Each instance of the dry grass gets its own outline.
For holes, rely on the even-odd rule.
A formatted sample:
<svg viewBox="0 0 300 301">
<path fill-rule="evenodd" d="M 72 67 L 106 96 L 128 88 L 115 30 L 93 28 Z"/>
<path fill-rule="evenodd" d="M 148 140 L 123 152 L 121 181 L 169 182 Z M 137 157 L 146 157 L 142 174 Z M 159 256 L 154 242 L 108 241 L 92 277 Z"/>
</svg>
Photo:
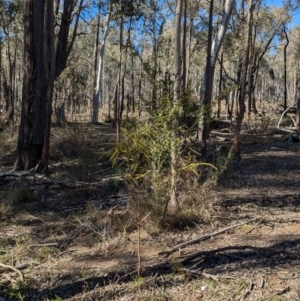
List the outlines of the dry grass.
<svg viewBox="0 0 300 301">
<path fill-rule="evenodd" d="M 11 215 L 14 205 L 13 207 L 13 203 L 10 199 L 6 199 L 3 195 L 1 198 L 0 205 L 0 218 L 7 218 Z"/>
<path fill-rule="evenodd" d="M 300 292 L 297 278 L 289 278 L 299 274 L 298 252 L 299 228 L 299 202 L 297 172 L 298 153 L 271 151 L 270 146 L 276 145 L 278 137 L 265 138 L 260 134 L 270 129 L 272 122 L 259 121 L 254 133 L 243 140 L 243 162 L 234 163 L 223 153 L 216 157 L 217 173 L 209 173 L 209 169 L 203 169 L 202 178 L 195 181 L 186 173 L 178 182 L 181 192 L 179 196 L 182 212 L 165 218 L 164 225 L 160 223 L 163 212 L 159 202 L 164 203 L 160 195 L 154 197 L 149 186 L 139 190 L 131 190 L 128 197 L 135 202 L 129 205 L 122 204 L 117 194 L 124 193 L 124 186 L 115 180 L 96 187 L 83 186 L 77 189 L 56 186 L 42 187 L 33 181 L 22 179 L 23 186 L 1 183 L 0 192 L 0 257 L 1 263 L 17 266 L 27 263 L 24 270 L 25 282 L 20 284 L 18 275 L 12 271 L 0 269 L 0 291 L 7 300 L 43 301 L 108 300 L 201 300 L 205 301 L 216 300 L 298 300 Z M 113 142 L 113 132 L 109 127 L 102 125 L 86 127 L 71 125 L 71 129 L 54 129 L 53 134 L 50 172 L 52 177 L 62 179 L 82 179 L 93 183 L 114 172 L 107 158 L 100 156 L 109 149 Z M 243 226 L 175 253 L 171 259 L 173 270 L 159 269 L 139 277 L 135 274 L 124 276 L 137 267 L 137 247 L 140 242 L 142 269 L 168 259 L 157 256 L 159 252 L 183 242 L 250 218 L 260 216 L 259 222 Z M 195 263 L 197 268 L 220 277 L 218 281 L 195 275 L 183 270 L 178 262 L 183 257 L 194 252 L 219 250 L 228 246 L 234 249 L 201 257 Z M 245 245 L 277 249 L 282 253 L 275 253 L 265 250 L 240 250 L 233 247 Z M 140 220 L 150 212 L 149 216 L 141 226 L 140 241 L 136 230 Z M 1 164 L 8 159 L 6 155 L 14 149 L 6 149 L 0 160 Z M 290 291 L 278 294 L 289 285 Z M 257 135 L 261 135 L 259 143 L 254 143 Z M 202 185 L 202 179 L 206 180 L 206 185 Z"/>
</svg>

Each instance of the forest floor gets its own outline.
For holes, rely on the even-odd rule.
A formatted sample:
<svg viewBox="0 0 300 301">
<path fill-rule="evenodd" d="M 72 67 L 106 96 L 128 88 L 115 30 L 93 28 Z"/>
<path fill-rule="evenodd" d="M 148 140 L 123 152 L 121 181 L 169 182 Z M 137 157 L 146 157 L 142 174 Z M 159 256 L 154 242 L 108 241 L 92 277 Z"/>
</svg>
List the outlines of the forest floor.
<svg viewBox="0 0 300 301">
<path fill-rule="evenodd" d="M 0 131 L 0 301 L 23 300 L 147 300 L 151 301 L 176 300 L 228 301 L 233 300 L 265 301 L 300 300 L 300 150 L 299 143 L 288 144 L 289 135 L 279 132 L 271 126 L 245 126 L 242 136 L 241 150 L 242 160 L 238 162 L 232 161 L 226 170 L 214 181 L 198 190 L 199 210 L 198 220 L 183 223 L 178 227 L 159 229 L 146 221 L 141 228 L 140 235 L 130 217 L 130 202 L 117 170 L 112 168 L 107 151 L 115 144 L 115 134 L 110 124 L 70 124 L 65 128 L 53 128 L 50 171 L 45 177 L 16 173 L 9 176 L 5 174 L 13 168 L 15 158 L 16 134 Z M 158 254 L 184 242 L 249 220 L 249 222 L 179 250 L 168 257 Z M 228 143 L 232 137 L 226 130 L 219 133 L 215 130 L 211 140 L 211 148 Z M 140 240 L 141 274 L 137 275 L 138 244 Z M 183 260 L 196 252 L 197 256 L 186 265 Z"/>
</svg>

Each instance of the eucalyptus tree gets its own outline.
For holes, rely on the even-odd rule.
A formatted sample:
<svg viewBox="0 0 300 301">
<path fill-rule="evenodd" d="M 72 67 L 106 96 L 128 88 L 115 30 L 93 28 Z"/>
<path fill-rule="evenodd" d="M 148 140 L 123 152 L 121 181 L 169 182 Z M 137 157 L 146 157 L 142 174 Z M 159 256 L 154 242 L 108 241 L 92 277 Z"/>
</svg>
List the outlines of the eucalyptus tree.
<svg viewBox="0 0 300 301">
<path fill-rule="evenodd" d="M 174 72 L 175 76 L 174 89 L 174 94 L 173 101 L 175 107 L 179 100 L 180 96 L 182 81 L 182 77 L 181 66 L 182 68 L 181 59 L 181 27 L 183 7 L 183 0 L 177 0 L 176 10 L 175 15 L 175 28 L 174 51 Z M 175 115 L 172 122 L 172 131 L 171 154 L 171 174 L 170 201 L 169 205 L 172 210 L 175 210 L 179 208 L 177 199 L 176 184 L 176 167 L 178 163 L 178 151 L 176 145 L 176 139 L 178 127 L 178 121 Z"/>
<path fill-rule="evenodd" d="M 290 14 L 286 9 L 282 8 L 274 8 L 270 9 L 268 6 L 262 7 L 261 1 L 254 1 L 255 9 L 253 19 L 253 26 L 251 38 L 250 49 L 249 67 L 248 86 L 249 93 L 248 94 L 248 101 L 247 110 L 249 116 L 252 109 L 254 113 L 257 113 L 255 98 L 255 91 L 258 74 L 259 68 L 260 70 L 262 60 L 272 47 L 277 43 L 275 38 L 281 35 L 283 29 L 290 20 Z"/>
<path fill-rule="evenodd" d="M 103 27 L 102 38 L 100 43 L 99 60 L 98 65 L 98 69 L 97 73 L 95 91 L 93 99 L 92 122 L 94 123 L 98 122 L 99 108 L 99 103 L 102 101 L 101 98 L 103 95 L 103 90 L 102 92 L 103 84 L 103 80 L 104 58 L 106 42 L 109 30 L 109 23 L 111 18 L 112 12 L 112 1 L 107 1 L 110 3 L 106 3 L 107 8 L 106 9 L 106 16 Z M 98 42 L 99 34 L 100 18 L 102 6 L 103 5 L 102 0 L 98 5 L 99 7 L 98 18 L 97 35 L 96 40 Z M 96 41 L 96 47 L 99 45 Z M 98 52 L 98 49 L 95 49 L 96 53 Z M 97 61 L 97 56 L 95 53 L 95 57 Z"/>
<path fill-rule="evenodd" d="M 287 48 L 289 44 L 289 39 L 288 34 L 286 29 L 286 25 L 284 23 L 282 33 L 283 33 L 285 38 L 286 42 L 284 46 L 284 54 L 283 52 L 284 58 L 284 105 L 284 110 L 288 109 L 287 108 L 287 97 L 288 99 L 287 90 Z"/>
<path fill-rule="evenodd" d="M 239 147 L 240 141 L 240 133 L 243 119 L 245 110 L 245 104 L 246 86 L 248 70 L 249 62 L 249 55 L 251 44 L 252 35 L 253 17 L 253 13 L 255 6 L 252 0 L 247 0 L 248 9 L 247 26 L 247 32 L 245 42 L 245 49 L 243 62 L 242 66 L 240 82 L 239 97 L 239 110 L 237 120 L 237 124 L 234 137 L 234 148 L 235 156 L 239 159 L 240 155 L 240 151 Z"/>
<path fill-rule="evenodd" d="M 55 41 L 54 0 L 26 0 L 24 10 L 24 59 L 23 80 L 22 103 L 21 119 L 17 145 L 17 158 L 15 166 L 15 170 L 26 170 L 34 168 L 39 171 L 43 171 L 47 170 L 49 159 L 50 137 L 52 100 L 54 85 L 54 81 L 64 70 L 75 40 L 80 13 L 83 5 L 83 0 L 78 1 L 72 0 L 64 0 L 60 16 L 57 22 L 59 26 L 56 46 Z M 70 28 L 74 18 L 74 26 L 72 34 L 70 34 Z M 56 12 L 61 9 L 57 5 Z M 56 3 L 59 5 L 60 1 Z"/>
<path fill-rule="evenodd" d="M 215 66 L 218 56 L 221 47 L 224 40 L 231 16 L 235 2 L 235 0 L 226 0 L 224 6 L 222 17 L 222 22 L 218 31 L 218 32 L 213 40 L 213 31 L 213 0 L 210 0 L 209 16 L 208 33 L 206 60 L 204 92 L 201 96 L 202 100 L 201 102 L 204 108 L 203 115 L 200 119 L 197 130 L 197 135 L 196 139 L 201 142 L 201 146 L 202 154 L 206 154 L 206 143 L 209 136 L 209 123 L 211 112 L 211 106 L 213 86 Z"/>
<path fill-rule="evenodd" d="M 125 63 L 124 58 L 126 59 L 128 57 L 123 55 L 124 50 L 127 51 L 127 47 L 131 47 L 130 42 L 129 36 L 134 24 L 145 14 L 143 8 L 147 0 L 134 0 L 136 1 L 123 0 L 119 1 L 113 0 L 111 5 L 112 9 L 111 21 L 113 25 L 117 28 L 118 36 L 118 46 L 117 71 L 116 69 L 117 78 L 115 83 L 114 94 L 114 124 L 116 128 L 117 136 L 117 141 L 119 138 L 121 125 L 122 113 L 123 113 L 122 104 L 124 100 L 125 90 L 125 86 L 123 85 L 125 73 L 126 69 L 124 63 Z M 127 39 L 125 40 L 124 36 L 126 36 L 124 32 L 127 28 Z"/>
</svg>

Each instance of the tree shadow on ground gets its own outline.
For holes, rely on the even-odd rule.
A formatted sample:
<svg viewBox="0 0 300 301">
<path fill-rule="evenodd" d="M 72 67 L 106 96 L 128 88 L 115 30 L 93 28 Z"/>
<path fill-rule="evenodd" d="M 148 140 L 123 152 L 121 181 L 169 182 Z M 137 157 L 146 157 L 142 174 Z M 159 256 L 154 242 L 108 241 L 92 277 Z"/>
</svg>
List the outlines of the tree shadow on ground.
<svg viewBox="0 0 300 301">
<path fill-rule="evenodd" d="M 258 190 L 257 194 L 254 193 L 250 195 L 248 194 L 244 196 L 236 196 L 232 198 L 228 197 L 220 203 L 221 206 L 227 208 L 238 206 L 243 206 L 249 204 L 254 205 L 259 207 L 278 208 L 282 208 L 293 211 L 297 210 L 300 205 L 300 193 L 291 194 L 273 195 L 260 195 Z"/>
<path fill-rule="evenodd" d="M 175 273 L 184 273 L 183 268 L 188 274 L 188 269 L 198 270 L 200 275 L 202 270 L 208 270 L 213 275 L 222 277 L 234 272 L 241 271 L 248 271 L 254 269 L 275 269 L 281 266 L 289 265 L 295 268 L 300 266 L 299 260 L 300 254 L 300 239 L 294 236 L 290 236 L 267 247 L 258 247 L 247 245 L 230 246 L 197 252 L 193 259 L 185 263 L 185 259 L 178 260 L 177 264 L 168 260 L 162 261 L 161 263 L 144 268 L 141 272 L 141 277 L 147 278 L 154 277 L 153 286 L 159 285 L 164 287 L 177 286 L 179 280 L 170 279 L 166 278 L 158 284 L 155 279 L 159 279 L 159 276 L 168 275 Z M 109 300 L 104 298 L 108 292 L 104 293 L 103 288 L 115 285 L 120 285 L 136 281 L 138 276 L 137 271 L 133 269 L 125 271 L 112 271 L 103 276 L 96 276 L 74 281 L 74 275 L 70 274 L 64 275 L 55 280 L 55 282 L 47 288 L 40 290 L 28 288 L 27 293 L 27 300 L 43 300 L 50 296 L 55 296 L 61 298 L 61 300 L 79 300 L 74 298 L 81 296 L 80 300 Z M 98 298 L 81 299 L 84 291 L 84 296 L 92 295 Z M 119 293 L 116 287 L 111 292 L 113 297 Z M 120 289 L 121 293 L 124 289 Z"/>
</svg>

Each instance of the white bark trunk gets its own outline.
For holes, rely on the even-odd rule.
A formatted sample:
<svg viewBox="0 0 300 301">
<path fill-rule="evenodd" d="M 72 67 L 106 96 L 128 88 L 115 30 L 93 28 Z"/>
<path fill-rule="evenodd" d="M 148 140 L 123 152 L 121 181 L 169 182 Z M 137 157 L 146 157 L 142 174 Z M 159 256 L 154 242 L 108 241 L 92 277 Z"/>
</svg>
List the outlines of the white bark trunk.
<svg viewBox="0 0 300 301">
<path fill-rule="evenodd" d="M 235 0 L 226 0 L 223 11 L 223 14 L 222 23 L 216 36 L 214 39 L 212 46 L 211 61 L 211 66 L 215 66 L 219 51 L 222 45 L 228 26 L 233 9 L 235 2 Z"/>
<path fill-rule="evenodd" d="M 105 49 L 106 41 L 108 34 L 108 27 L 110 19 L 111 12 L 111 8 L 108 13 L 106 18 L 104 30 L 103 37 L 100 47 L 100 52 L 98 66 L 98 70 L 96 84 L 95 97 L 93 103 L 93 107 L 92 122 L 94 123 L 98 122 L 99 114 L 99 106 L 101 93 L 103 69 L 103 65 Z"/>
</svg>

